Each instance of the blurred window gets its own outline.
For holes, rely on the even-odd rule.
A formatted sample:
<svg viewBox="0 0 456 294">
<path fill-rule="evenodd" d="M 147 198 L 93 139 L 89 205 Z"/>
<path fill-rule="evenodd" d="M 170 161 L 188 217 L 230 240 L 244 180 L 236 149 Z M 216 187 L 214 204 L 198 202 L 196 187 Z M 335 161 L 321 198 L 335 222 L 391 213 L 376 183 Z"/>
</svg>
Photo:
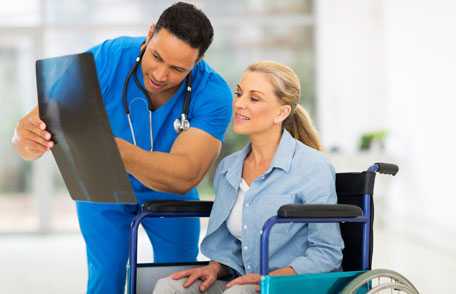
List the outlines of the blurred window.
<svg viewBox="0 0 456 294">
<path fill-rule="evenodd" d="M 0 214 L 0 232 L 51 231 L 75 231 L 77 227 L 74 205 L 69 197 L 52 157 L 47 156 L 37 162 L 25 163 L 13 151 L 10 142 L 13 130 L 19 118 L 36 104 L 36 93 L 34 63 L 36 59 L 83 51 L 106 39 L 122 35 L 144 35 L 150 23 L 157 20 L 160 13 L 175 1 L 119 0 L 16 0 L 3 3 L 0 13 L 0 89 L 2 106 L 0 112 L 3 120 L 0 129 L 1 140 L 6 143 L 0 146 Z M 198 6 L 210 17 L 215 29 L 214 43 L 207 53 L 206 60 L 225 77 L 231 87 L 236 84 L 246 66 L 255 61 L 267 59 L 284 63 L 295 69 L 301 79 L 303 105 L 311 112 L 315 114 L 313 16 L 312 0 L 235 0 L 231 1 L 213 0 L 190 1 Z M 245 142 L 245 138 L 240 138 L 228 131 L 221 157 L 238 150 Z M 203 198 L 212 198 L 211 172 L 199 187 Z"/>
</svg>

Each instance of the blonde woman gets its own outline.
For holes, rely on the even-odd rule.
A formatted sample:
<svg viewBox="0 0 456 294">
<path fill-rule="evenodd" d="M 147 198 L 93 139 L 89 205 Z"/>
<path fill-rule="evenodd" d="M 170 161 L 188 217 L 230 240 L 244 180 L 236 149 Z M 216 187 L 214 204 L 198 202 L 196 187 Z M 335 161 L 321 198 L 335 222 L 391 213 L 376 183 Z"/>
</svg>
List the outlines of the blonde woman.
<svg viewBox="0 0 456 294">
<path fill-rule="evenodd" d="M 218 166 L 214 177 L 215 199 L 206 235 L 201 246 L 202 253 L 212 260 L 207 266 L 177 272 L 157 283 L 154 293 L 223 293 L 257 293 L 259 279 L 259 249 L 261 228 L 266 220 L 277 213 L 280 206 L 293 203 L 308 203 L 333 204 L 337 202 L 334 170 L 321 153 L 321 147 L 318 136 L 309 116 L 300 104 L 300 83 L 298 77 L 289 67 L 274 62 L 264 61 L 249 65 L 235 90 L 233 131 L 238 134 L 247 135 L 250 142 L 241 150 L 223 159 Z M 340 269 L 343 245 L 338 224 L 282 224 L 274 227 L 270 236 L 269 262 L 271 270 L 270 275 L 288 275 L 334 271 Z"/>
</svg>

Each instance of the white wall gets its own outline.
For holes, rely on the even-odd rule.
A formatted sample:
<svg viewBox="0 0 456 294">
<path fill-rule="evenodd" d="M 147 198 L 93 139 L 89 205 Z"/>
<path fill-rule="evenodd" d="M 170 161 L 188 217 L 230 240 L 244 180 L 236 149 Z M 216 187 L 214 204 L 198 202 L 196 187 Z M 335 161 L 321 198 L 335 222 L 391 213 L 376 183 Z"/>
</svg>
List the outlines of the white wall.
<svg viewBox="0 0 456 294">
<path fill-rule="evenodd" d="M 389 226 L 410 235 L 456 257 L 456 217 L 456 191 L 452 184 L 456 179 L 453 174 L 455 164 L 456 138 L 453 130 L 456 125 L 456 117 L 454 113 L 456 97 L 456 1 L 378 0 L 346 0 L 342 1 L 316 0 L 317 82 L 319 121 L 323 141 L 326 146 L 337 145 L 347 152 L 352 154 L 356 149 L 356 142 L 363 131 L 388 128 L 390 132 L 385 157 L 391 159 L 400 165 L 401 171 L 392 183 L 391 191 L 387 197 L 386 213 Z"/>
<path fill-rule="evenodd" d="M 337 146 L 346 152 L 355 152 L 361 133 L 385 128 L 385 83 L 384 64 L 383 19 L 380 1 L 354 0 L 335 1 L 327 0 L 316 0 L 316 21 L 317 88 L 319 127 L 322 134 L 322 139 L 325 146 Z"/>
<path fill-rule="evenodd" d="M 440 248 L 450 250 L 456 254 L 456 220 L 454 212 L 456 208 L 456 191 L 454 185 L 455 179 L 454 175 L 456 140 L 454 133 L 456 118 L 454 111 L 456 104 L 456 16 L 456 1 L 422 1 L 404 0 L 400 1 L 388 0 L 385 6 L 385 44 L 387 76 L 387 85 L 390 103 L 388 124 L 393 131 L 389 146 L 390 153 L 400 159 L 404 170 L 407 174 L 402 177 L 403 181 L 397 183 L 393 196 L 398 199 L 402 198 L 412 205 L 407 210 L 394 207 L 397 214 L 406 215 L 414 224 L 413 231 L 421 236 L 425 242 L 437 243 Z"/>
</svg>

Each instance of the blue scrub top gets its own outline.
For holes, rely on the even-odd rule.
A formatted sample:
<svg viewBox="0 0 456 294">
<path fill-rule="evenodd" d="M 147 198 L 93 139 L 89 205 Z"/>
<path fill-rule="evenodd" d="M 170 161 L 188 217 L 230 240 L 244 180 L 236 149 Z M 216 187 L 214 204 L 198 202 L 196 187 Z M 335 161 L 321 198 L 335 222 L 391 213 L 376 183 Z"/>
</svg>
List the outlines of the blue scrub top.
<svg viewBox="0 0 456 294">
<path fill-rule="evenodd" d="M 90 50 L 94 56 L 101 93 L 112 131 L 113 135 L 134 144 L 132 138 L 127 118 L 122 102 L 122 90 L 129 71 L 131 70 L 140 51 L 140 47 L 145 37 L 121 37 L 112 40 L 108 40 Z M 230 121 L 232 113 L 232 96 L 230 88 L 224 79 L 210 67 L 205 61 L 201 60 L 194 67 L 192 71 L 192 92 L 188 118 L 192 128 L 201 129 L 217 139 L 223 141 L 225 131 Z M 183 107 L 185 88 L 185 82 L 183 82 L 173 97 L 152 112 L 153 151 L 169 152 L 177 136 L 173 126 L 174 120 L 180 117 Z M 147 107 L 147 98 L 136 85 L 133 76 L 129 81 L 127 97 L 137 145 L 145 150 L 150 150 L 149 121 L 149 115 Z M 198 193 L 195 187 L 183 196 L 177 194 L 154 191 L 146 187 L 133 176 L 128 175 L 139 204 L 145 201 L 162 199 L 169 200 L 183 200 L 198 199 Z M 140 82 L 144 85 L 142 71 L 138 68 L 137 75 Z"/>
</svg>

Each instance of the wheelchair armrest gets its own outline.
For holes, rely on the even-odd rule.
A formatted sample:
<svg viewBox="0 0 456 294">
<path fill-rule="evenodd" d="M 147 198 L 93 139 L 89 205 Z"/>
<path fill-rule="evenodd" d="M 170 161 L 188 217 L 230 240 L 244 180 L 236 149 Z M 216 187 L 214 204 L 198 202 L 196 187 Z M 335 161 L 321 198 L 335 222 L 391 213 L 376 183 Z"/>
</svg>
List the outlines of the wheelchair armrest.
<svg viewBox="0 0 456 294">
<path fill-rule="evenodd" d="M 142 206 L 143 212 L 158 213 L 171 213 L 175 214 L 184 213 L 197 213 L 203 216 L 209 216 L 212 208 L 213 202 L 211 201 L 200 201 L 196 200 L 188 201 L 173 201 L 167 200 L 165 201 L 153 201 L 145 202 Z"/>
<path fill-rule="evenodd" d="M 354 205 L 338 204 L 333 205 L 331 204 L 288 204 L 280 207 L 277 214 L 281 218 L 331 218 L 354 217 L 359 217 L 363 215 L 363 210 L 359 207 Z"/>
</svg>

